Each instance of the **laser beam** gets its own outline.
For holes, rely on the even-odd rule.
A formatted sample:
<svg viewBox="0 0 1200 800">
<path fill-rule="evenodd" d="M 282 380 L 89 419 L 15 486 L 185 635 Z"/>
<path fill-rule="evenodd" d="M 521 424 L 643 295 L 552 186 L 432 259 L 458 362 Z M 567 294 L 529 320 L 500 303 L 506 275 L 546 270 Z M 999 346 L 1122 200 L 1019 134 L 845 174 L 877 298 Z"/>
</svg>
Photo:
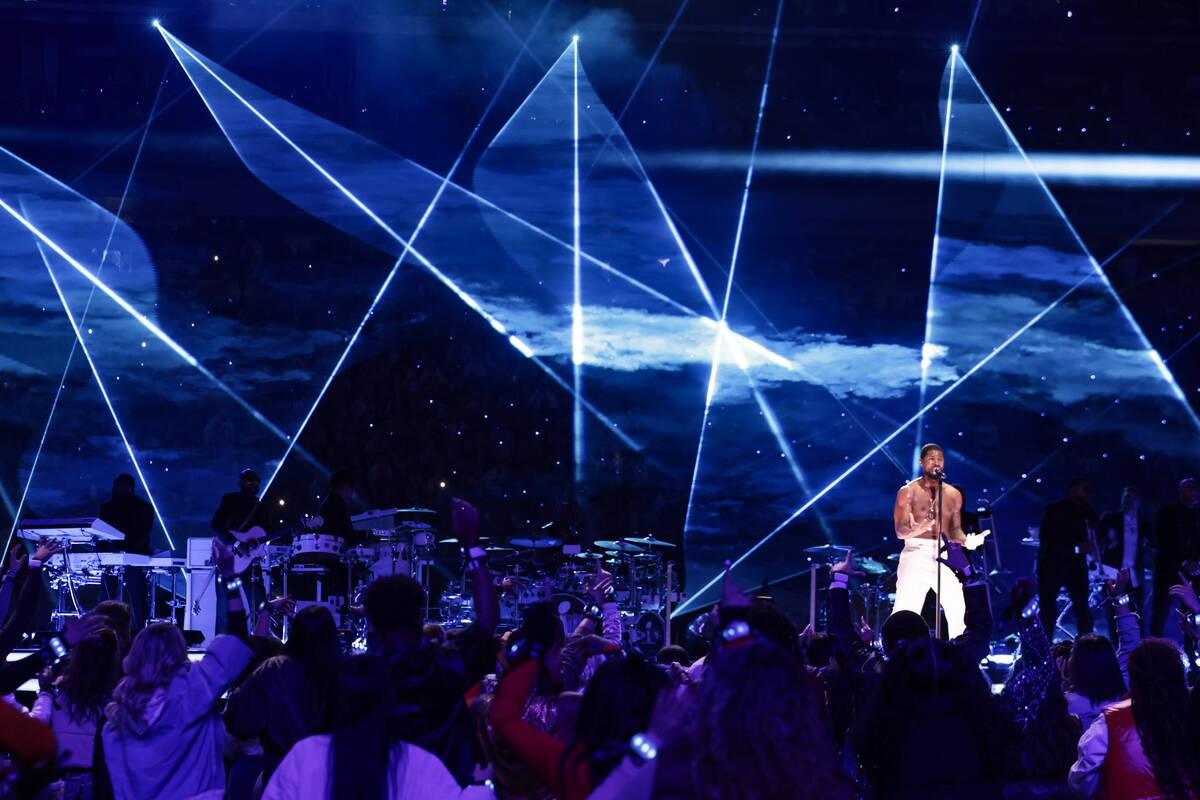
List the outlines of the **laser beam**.
<svg viewBox="0 0 1200 800">
<path fill-rule="evenodd" d="M 160 25 L 158 29 L 186 71 L 181 52 L 188 54 L 192 62 L 205 71 L 340 193 L 390 237 L 416 259 L 420 265 L 447 287 L 469 307 L 487 321 L 511 343 L 504 324 L 488 312 L 472 297 L 441 271 L 418 250 L 402 237 L 361 200 L 239 93 L 193 54 L 190 49 Z M 597 417 L 624 442 L 634 450 L 641 452 L 644 448 L 624 434 L 615 423 L 597 412 Z M 535 355 L 530 360 L 554 378 L 553 370 Z M 221 120 L 201 91 L 200 96 L 219 125 Z M 588 403 L 585 407 L 595 408 Z"/>
<path fill-rule="evenodd" d="M 47 258 L 41 243 L 34 243 L 62 304 L 64 312 L 75 334 L 76 340 L 87 361 L 102 397 L 109 411 L 135 470 L 145 489 L 147 497 L 162 528 L 170 548 L 174 550 L 174 544 L 165 521 L 158 507 L 135 454 L 114 407 L 99 372 L 92 358 L 70 308 Z"/>
<path fill-rule="evenodd" d="M 572 256 L 573 278 L 572 337 L 572 362 L 574 391 L 573 420 L 574 445 L 573 449 L 575 490 L 577 495 L 583 480 L 584 436 L 582 401 L 583 322 L 581 290 L 581 228 L 580 195 L 578 74 L 579 70 L 578 36 L 572 41 L 573 71 L 573 249 Z"/>
<path fill-rule="evenodd" d="M 930 262 L 930 274 L 925 325 L 925 332 L 920 363 L 920 378 L 918 408 L 924 405 L 926 395 L 929 370 L 932 363 L 932 356 L 927 350 L 930 345 L 932 334 L 933 304 L 945 187 L 945 168 L 949 143 L 955 75 L 956 58 L 952 53 L 946 101 L 941 160 L 941 168 L 939 174 L 935 224 Z M 918 418 L 912 458 L 912 469 L 916 470 L 920 457 L 921 440 L 923 432 L 922 420 Z"/>
<path fill-rule="evenodd" d="M 72 343 L 49 413 L 24 486 L 18 506 L 12 514 L 14 523 L 6 540 L 3 552 L 7 552 L 14 534 L 39 462 L 46 439 L 77 348 L 81 341 L 78 337 Z M 141 157 L 150 127 L 150 123 L 154 118 L 161 96 L 163 81 L 160 79 L 147 123 L 142 128 L 143 132 L 124 186 L 121 198 L 106 240 L 97 274 L 102 271 L 135 173 Z M 80 317 L 80 326 L 85 321 L 97 288 L 93 285 L 89 293 L 88 298 Z M 148 494 L 150 488 L 144 487 Z M 164 79 L 167 72 L 164 68 Z"/>
<path fill-rule="evenodd" d="M 518 53 L 469 136 L 409 237 L 407 243 L 383 282 L 342 352 L 271 474 L 261 490 L 264 495 L 282 469 L 283 465 L 301 436 L 334 379 L 339 372 L 366 325 L 392 282 L 400 267 L 453 177 L 455 173 L 504 89 L 511 79 L 520 60 L 520 53 Z M 533 357 L 532 351 L 518 337 L 509 336 L 510 344 L 529 359 Z M 530 38 L 534 35 L 555 0 L 549 0 L 530 31 Z M 488 320 L 502 335 L 506 333 L 496 320 Z"/>
<path fill-rule="evenodd" d="M 689 529 L 711 405 L 716 392 L 722 345 L 727 329 L 727 313 L 735 275 L 750 190 L 753 181 L 755 157 L 757 153 L 777 44 L 784 0 L 779 0 L 760 98 L 749 163 L 747 167 L 724 296 L 714 343 L 713 356 L 692 477 L 685 516 L 684 532 Z M 756 389 L 755 396 L 765 413 L 768 409 L 761 394 Z M 778 437 L 782 445 L 787 449 L 786 439 L 779 428 Z M 740 355 L 740 350 L 734 349 L 735 360 L 742 366 L 742 362 L 735 357 Z M 773 411 L 768 419 L 774 419 Z"/>
<path fill-rule="evenodd" d="M 948 386 L 910 418 L 794 511 L 790 516 L 741 555 L 732 563 L 731 570 L 738 566 L 849 476 L 912 425 L 923 415 L 944 399 L 984 366 L 1001 353 L 1019 337 L 1053 310 L 1082 285 L 1095 279 L 1095 275 L 1090 275 L 1075 284 L 1024 324 L 970 369 Z M 672 613 L 673 617 L 684 612 L 695 600 L 719 581 L 723 573 L 719 573 L 698 591 L 693 594 Z"/>
</svg>

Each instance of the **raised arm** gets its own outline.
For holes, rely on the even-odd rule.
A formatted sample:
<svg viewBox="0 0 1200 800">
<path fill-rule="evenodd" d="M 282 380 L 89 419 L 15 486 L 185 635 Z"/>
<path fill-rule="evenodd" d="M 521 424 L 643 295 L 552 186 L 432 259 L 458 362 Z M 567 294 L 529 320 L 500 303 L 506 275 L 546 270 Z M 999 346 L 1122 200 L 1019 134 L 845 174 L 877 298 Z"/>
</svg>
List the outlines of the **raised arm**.
<svg viewBox="0 0 1200 800">
<path fill-rule="evenodd" d="M 491 636 L 499 622 L 499 605 L 494 584 L 486 562 L 486 554 L 478 545 L 479 513 L 470 503 L 455 497 L 452 501 L 452 531 L 458 537 L 466 552 L 468 561 L 468 570 L 472 584 L 474 606 L 476 621 Z"/>
</svg>

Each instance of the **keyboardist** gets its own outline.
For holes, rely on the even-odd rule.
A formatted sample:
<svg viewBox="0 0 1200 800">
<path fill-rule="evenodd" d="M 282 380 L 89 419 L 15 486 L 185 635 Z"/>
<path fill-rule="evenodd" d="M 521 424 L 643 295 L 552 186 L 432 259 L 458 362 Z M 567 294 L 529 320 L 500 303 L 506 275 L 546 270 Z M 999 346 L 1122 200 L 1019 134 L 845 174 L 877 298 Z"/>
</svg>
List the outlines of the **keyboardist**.
<svg viewBox="0 0 1200 800">
<path fill-rule="evenodd" d="M 133 477 L 127 474 L 119 474 L 113 481 L 112 498 L 101 505 L 98 517 L 126 535 L 124 541 L 100 542 L 97 549 L 101 551 L 131 553 L 145 555 L 151 555 L 150 537 L 154 522 L 154 512 L 150 503 L 135 495 L 135 483 Z M 143 570 L 136 567 L 125 567 L 123 581 L 113 576 L 106 576 L 103 583 L 107 598 L 128 602 L 131 608 L 135 631 L 143 626 L 147 619 L 148 604 L 147 585 Z"/>
</svg>

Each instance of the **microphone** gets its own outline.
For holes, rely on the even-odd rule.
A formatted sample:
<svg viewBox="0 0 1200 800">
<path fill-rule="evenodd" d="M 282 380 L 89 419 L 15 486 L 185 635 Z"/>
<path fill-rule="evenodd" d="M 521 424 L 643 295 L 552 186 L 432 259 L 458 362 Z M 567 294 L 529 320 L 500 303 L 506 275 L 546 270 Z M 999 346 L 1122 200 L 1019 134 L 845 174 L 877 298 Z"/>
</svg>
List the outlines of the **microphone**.
<svg viewBox="0 0 1200 800">
<path fill-rule="evenodd" d="M 940 480 L 944 481 L 946 476 L 943 469 L 939 468 L 935 468 L 933 471 L 933 475 Z"/>
</svg>

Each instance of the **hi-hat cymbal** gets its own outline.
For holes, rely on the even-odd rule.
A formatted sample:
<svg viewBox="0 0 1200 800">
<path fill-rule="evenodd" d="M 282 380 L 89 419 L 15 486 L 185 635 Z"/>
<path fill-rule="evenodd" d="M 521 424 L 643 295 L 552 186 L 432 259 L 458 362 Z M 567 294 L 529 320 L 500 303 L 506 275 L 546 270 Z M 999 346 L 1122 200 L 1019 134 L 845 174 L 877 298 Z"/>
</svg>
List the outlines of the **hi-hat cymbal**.
<svg viewBox="0 0 1200 800">
<path fill-rule="evenodd" d="M 852 548 L 847 546 L 832 544 L 824 544 L 822 545 L 809 547 L 802 550 L 805 554 L 813 556 L 832 557 L 844 557 L 845 553 L 849 552 Z"/>
<path fill-rule="evenodd" d="M 530 549 L 541 549 L 558 547 L 562 545 L 562 540 L 554 537 L 543 537 L 539 538 L 523 537 L 513 537 L 508 540 L 511 545 L 517 548 Z"/>
<path fill-rule="evenodd" d="M 597 547 L 612 552 L 612 551 L 624 553 L 643 553 L 646 551 L 641 547 L 626 541 L 598 540 L 593 544 Z"/>
<path fill-rule="evenodd" d="M 498 555 L 498 554 L 515 552 L 514 548 L 495 546 L 490 546 L 485 548 L 485 552 L 492 555 Z"/>
<path fill-rule="evenodd" d="M 625 537 L 622 541 L 634 544 L 651 547 L 673 548 L 677 546 L 673 543 L 657 539 L 652 536 L 648 537 Z"/>
</svg>

